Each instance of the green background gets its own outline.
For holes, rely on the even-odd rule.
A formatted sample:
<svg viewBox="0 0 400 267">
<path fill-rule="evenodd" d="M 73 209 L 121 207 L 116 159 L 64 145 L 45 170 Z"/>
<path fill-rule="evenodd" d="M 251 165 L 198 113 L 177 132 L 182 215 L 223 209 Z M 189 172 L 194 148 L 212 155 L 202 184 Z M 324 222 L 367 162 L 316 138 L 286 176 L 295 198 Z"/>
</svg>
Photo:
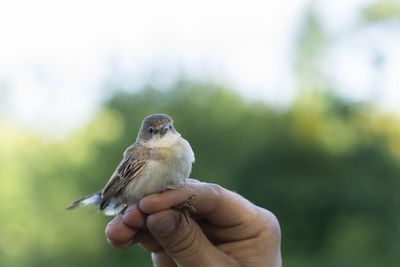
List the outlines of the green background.
<svg viewBox="0 0 400 267">
<path fill-rule="evenodd" d="M 109 218 L 90 208 L 80 209 L 69 212 L 63 210 L 71 201 L 102 188 L 118 163 L 125 148 L 135 141 L 142 119 L 151 113 L 166 113 L 174 117 L 176 129 L 191 143 L 196 159 L 191 177 L 219 184 L 241 194 L 256 204 L 272 211 L 279 219 L 282 231 L 282 258 L 285 266 L 398 266 L 400 259 L 400 117 L 383 112 L 369 103 L 357 103 L 342 99 L 334 94 L 335 82 L 321 71 L 319 59 L 332 40 L 319 21 L 318 15 L 310 8 L 305 15 L 297 37 L 294 62 L 298 90 L 296 100 L 288 108 L 277 109 L 260 102 L 243 99 L 228 88 L 212 82 L 191 80 L 184 77 L 172 85 L 156 88 L 149 86 L 131 91 L 109 88 L 113 93 L 90 122 L 61 140 L 50 140 L 23 127 L 0 124 L 0 266 L 151 266 L 150 255 L 138 246 L 119 251 L 108 244 L 103 233 Z M 363 18 L 359 28 L 398 21 L 399 5 L 394 1 L 380 1 L 359 12 Z"/>
</svg>

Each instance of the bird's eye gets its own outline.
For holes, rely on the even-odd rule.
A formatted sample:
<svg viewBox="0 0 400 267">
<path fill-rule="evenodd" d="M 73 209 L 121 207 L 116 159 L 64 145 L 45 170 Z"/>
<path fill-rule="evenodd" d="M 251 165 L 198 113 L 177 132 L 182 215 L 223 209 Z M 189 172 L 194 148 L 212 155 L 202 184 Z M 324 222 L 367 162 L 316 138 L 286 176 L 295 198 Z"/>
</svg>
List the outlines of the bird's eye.
<svg viewBox="0 0 400 267">
<path fill-rule="evenodd" d="M 169 125 L 169 129 L 172 129 L 172 125 Z"/>
<path fill-rule="evenodd" d="M 151 127 L 150 127 L 147 129 L 150 134 L 153 134 L 154 133 L 154 129 Z"/>
</svg>

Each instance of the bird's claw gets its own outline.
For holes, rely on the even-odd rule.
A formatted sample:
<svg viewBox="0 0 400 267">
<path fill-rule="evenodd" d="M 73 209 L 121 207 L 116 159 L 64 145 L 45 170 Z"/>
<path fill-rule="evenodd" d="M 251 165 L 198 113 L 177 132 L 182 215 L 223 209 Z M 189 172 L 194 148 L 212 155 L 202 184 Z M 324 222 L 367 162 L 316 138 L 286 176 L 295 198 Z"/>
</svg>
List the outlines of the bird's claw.
<svg viewBox="0 0 400 267">
<path fill-rule="evenodd" d="M 189 226 L 190 224 L 190 214 L 196 212 L 196 210 L 193 204 L 193 200 L 195 197 L 195 195 L 190 195 L 185 201 L 180 204 L 173 207 L 176 210 L 180 212 L 179 220 L 179 224 L 182 228 L 182 216 L 183 216 L 188 224 Z"/>
</svg>

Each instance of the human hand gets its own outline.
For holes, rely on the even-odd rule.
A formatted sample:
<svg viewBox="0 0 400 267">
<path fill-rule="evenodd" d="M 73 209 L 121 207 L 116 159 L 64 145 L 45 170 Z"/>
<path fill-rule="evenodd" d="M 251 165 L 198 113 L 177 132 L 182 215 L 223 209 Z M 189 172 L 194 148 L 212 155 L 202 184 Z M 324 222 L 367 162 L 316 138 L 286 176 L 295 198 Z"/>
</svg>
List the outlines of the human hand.
<svg viewBox="0 0 400 267">
<path fill-rule="evenodd" d="M 106 232 L 107 239 L 113 246 L 123 249 L 137 243 L 151 252 L 154 266 L 272 266 L 281 266 L 280 242 L 281 240 L 279 223 L 272 213 L 251 203 L 237 194 L 214 184 L 205 183 L 192 179 L 188 179 L 187 183 L 179 189 L 169 190 L 159 194 L 150 195 L 144 198 L 137 204 L 130 205 L 123 215 L 118 215 L 107 225 Z M 181 227 L 178 222 L 181 214 L 172 208 L 186 200 L 192 194 L 197 195 L 193 201 L 197 212 L 192 217 L 188 225 L 183 217 Z"/>
</svg>

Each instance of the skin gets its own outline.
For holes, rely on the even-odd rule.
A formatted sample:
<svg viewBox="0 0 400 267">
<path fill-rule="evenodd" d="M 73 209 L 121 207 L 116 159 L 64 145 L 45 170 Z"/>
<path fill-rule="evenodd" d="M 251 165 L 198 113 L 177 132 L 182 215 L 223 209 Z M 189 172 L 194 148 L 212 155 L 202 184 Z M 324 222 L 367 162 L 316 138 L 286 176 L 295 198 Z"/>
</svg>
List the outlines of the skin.
<svg viewBox="0 0 400 267">
<path fill-rule="evenodd" d="M 281 255 L 280 250 L 281 234 L 278 221 L 272 213 L 253 204 L 241 196 L 235 193 L 214 184 L 205 183 L 192 179 L 188 179 L 186 184 L 180 188 L 146 196 L 137 204 L 131 204 L 124 213 L 115 217 L 106 227 L 106 234 L 108 242 L 116 248 L 124 249 L 133 245 L 138 244 L 152 253 L 152 259 L 155 266 L 167 267 L 172 266 L 266 266 L 276 267 L 281 265 Z M 196 195 L 193 204 L 197 211 L 192 217 L 189 224 L 181 217 L 180 213 L 172 208 L 186 200 L 192 194 Z"/>
</svg>

